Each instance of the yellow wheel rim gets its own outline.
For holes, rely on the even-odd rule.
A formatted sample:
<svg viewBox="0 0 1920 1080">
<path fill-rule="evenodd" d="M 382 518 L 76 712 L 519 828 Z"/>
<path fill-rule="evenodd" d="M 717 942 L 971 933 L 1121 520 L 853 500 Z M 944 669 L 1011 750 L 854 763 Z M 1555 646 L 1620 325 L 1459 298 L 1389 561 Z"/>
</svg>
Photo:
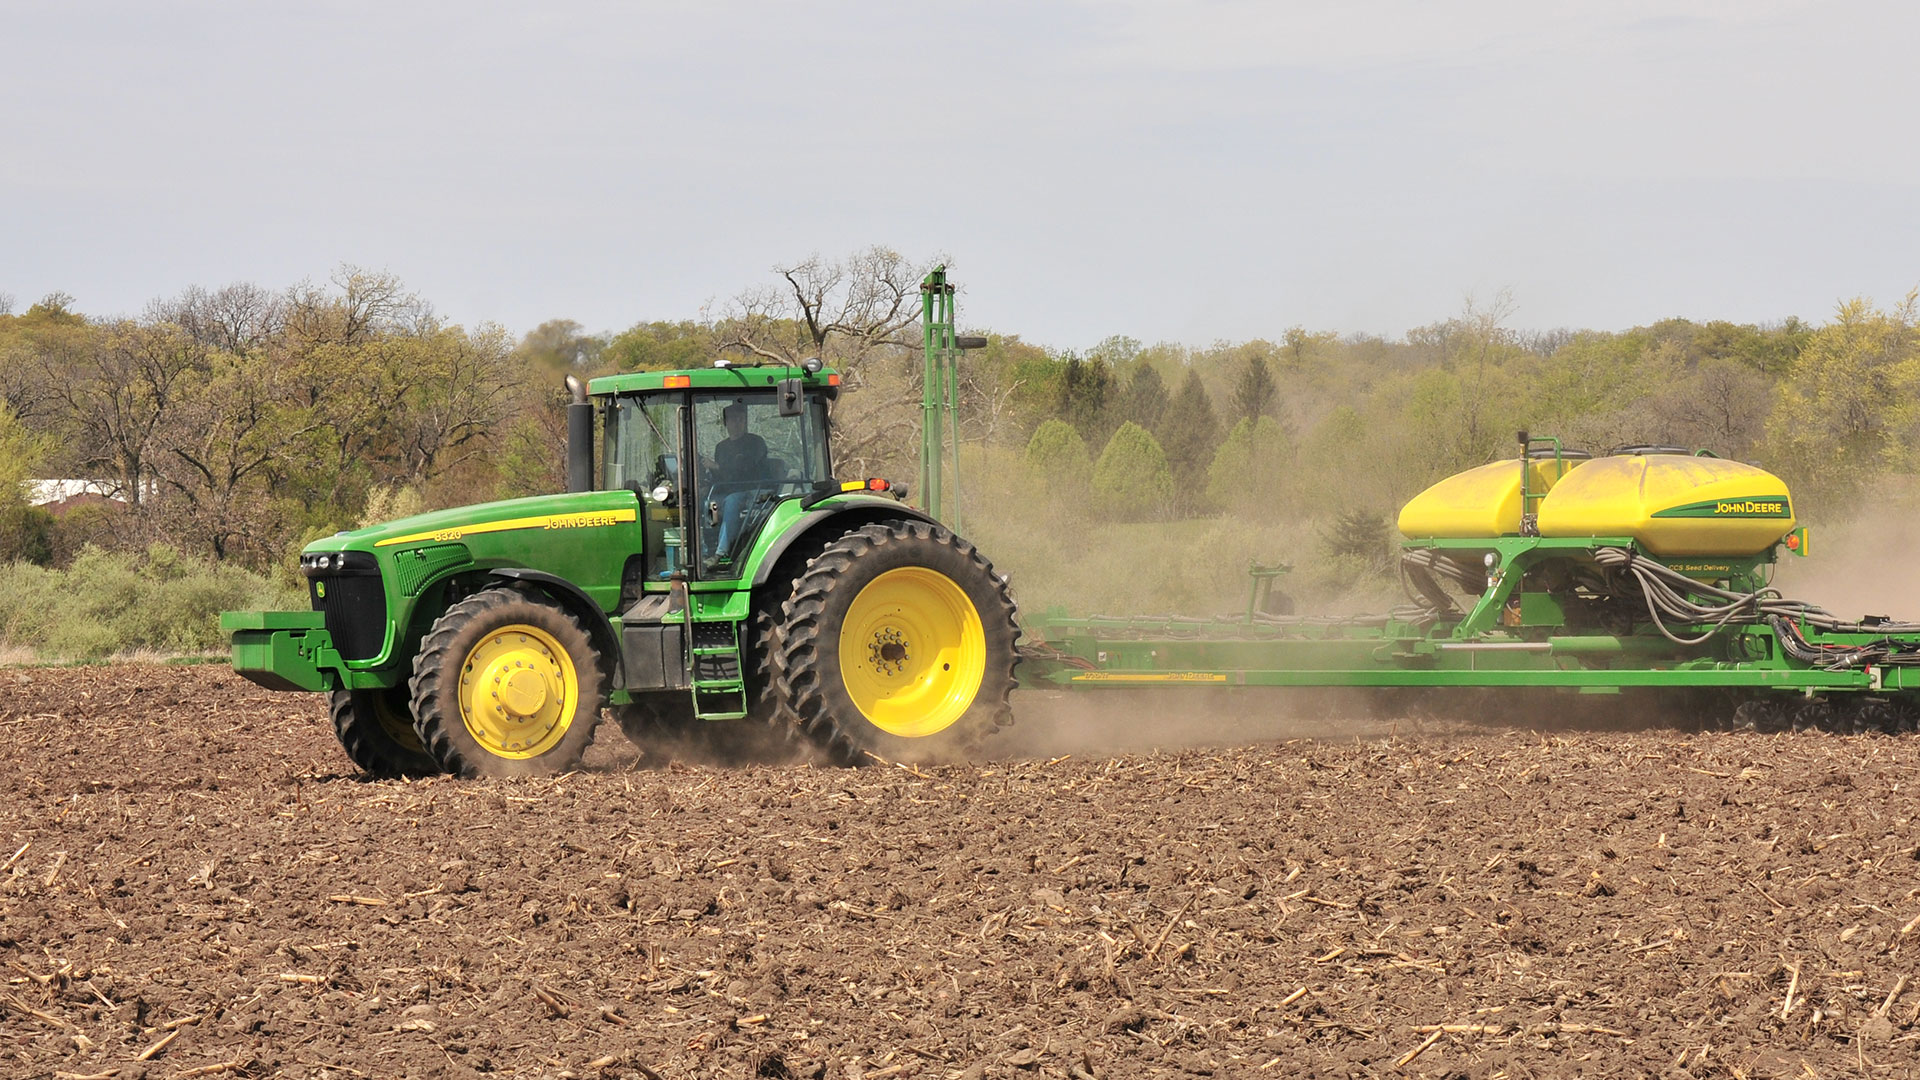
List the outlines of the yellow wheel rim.
<svg viewBox="0 0 1920 1080">
<path fill-rule="evenodd" d="M 578 679 L 570 656 L 553 636 L 537 627 L 517 623 L 491 631 L 469 650 L 460 677 L 459 700 L 464 726 L 484 751 L 511 760 L 534 758 L 552 749 L 568 733 L 578 702 Z"/>
<path fill-rule="evenodd" d="M 388 691 L 375 691 L 373 697 L 373 711 L 375 719 L 382 730 L 395 744 L 406 750 L 424 752 L 424 748 L 413 725 L 411 716 L 407 711 L 396 709 Z"/>
<path fill-rule="evenodd" d="M 946 575 L 920 566 L 882 572 L 856 595 L 844 619 L 838 650 L 841 679 L 853 702 L 867 720 L 890 735 L 915 739 L 935 734 L 954 724 L 970 707 L 984 679 L 987 652 L 980 614 L 964 591 Z"/>
</svg>

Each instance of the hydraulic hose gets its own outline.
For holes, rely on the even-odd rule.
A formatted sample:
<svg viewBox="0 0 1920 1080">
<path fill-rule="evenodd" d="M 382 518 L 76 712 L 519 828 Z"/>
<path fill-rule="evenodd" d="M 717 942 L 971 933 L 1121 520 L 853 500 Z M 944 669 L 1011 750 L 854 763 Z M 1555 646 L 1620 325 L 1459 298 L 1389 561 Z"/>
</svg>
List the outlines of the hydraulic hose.
<svg viewBox="0 0 1920 1080">
<path fill-rule="evenodd" d="M 1662 635 L 1681 645 L 1703 645 L 1729 625 L 1766 624 L 1773 630 L 1789 657 L 1827 669 L 1838 670 L 1873 663 L 1920 664 L 1920 650 L 1887 639 L 1859 646 L 1815 646 L 1797 630 L 1800 624 L 1828 633 L 1920 634 L 1920 624 L 1884 622 L 1870 624 L 1844 620 L 1815 605 L 1784 598 L 1771 586 L 1743 594 L 1691 578 L 1657 561 L 1640 556 L 1624 548 L 1600 548 L 1593 555 L 1599 565 L 1631 574 L 1640 590 L 1652 622 Z M 1668 622 L 1711 627 L 1696 637 L 1682 637 L 1669 628 Z"/>
</svg>

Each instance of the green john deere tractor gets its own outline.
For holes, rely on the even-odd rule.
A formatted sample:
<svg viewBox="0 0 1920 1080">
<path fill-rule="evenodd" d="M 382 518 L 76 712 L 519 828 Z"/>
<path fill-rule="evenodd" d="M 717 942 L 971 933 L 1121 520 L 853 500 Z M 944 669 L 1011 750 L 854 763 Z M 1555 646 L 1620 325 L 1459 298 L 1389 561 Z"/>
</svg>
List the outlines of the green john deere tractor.
<svg viewBox="0 0 1920 1080">
<path fill-rule="evenodd" d="M 711 741 L 713 734 L 772 733 L 771 745 L 804 738 L 834 761 L 922 759 L 955 753 L 1009 722 L 1017 630 L 1007 583 L 975 548 L 880 479 L 836 479 L 828 404 L 840 393 L 840 377 L 812 360 L 798 367 L 743 365 L 570 380 L 567 493 L 468 506 L 341 533 L 308 546 L 299 559 L 314 606 L 310 612 L 226 612 L 236 670 L 268 688 L 328 692 L 334 729 L 351 760 L 372 775 L 544 775 L 571 768 L 591 741 L 604 708 L 643 749 Z"/>
</svg>

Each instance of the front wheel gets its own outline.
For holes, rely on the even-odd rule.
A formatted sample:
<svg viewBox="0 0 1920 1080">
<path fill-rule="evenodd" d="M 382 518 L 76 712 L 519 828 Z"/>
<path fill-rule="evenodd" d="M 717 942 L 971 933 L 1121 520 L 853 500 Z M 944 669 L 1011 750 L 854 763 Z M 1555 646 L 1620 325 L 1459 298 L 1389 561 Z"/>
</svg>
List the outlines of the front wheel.
<svg viewBox="0 0 1920 1080">
<path fill-rule="evenodd" d="M 339 742 L 352 762 L 373 777 L 387 779 L 436 775 L 442 771 L 439 764 L 425 749 L 417 735 L 410 712 L 407 688 L 403 685 L 387 690 L 334 690 L 330 696 L 330 718 Z"/>
<path fill-rule="evenodd" d="M 552 775 L 573 768 L 591 742 L 602 704 L 604 677 L 588 632 L 572 614 L 546 596 L 505 586 L 480 591 L 451 606 L 435 623 L 415 660 L 411 700 L 420 741 L 447 771 L 464 777 Z"/>
<path fill-rule="evenodd" d="M 781 654 L 774 673 L 779 704 L 791 721 L 833 762 L 857 765 L 870 756 L 905 761 L 952 759 L 972 751 L 986 737 L 1010 722 L 1017 631 L 1014 606 L 1003 580 L 971 544 L 942 527 L 918 521 L 869 525 L 845 535 L 810 561 L 796 584 L 775 643 Z"/>
</svg>

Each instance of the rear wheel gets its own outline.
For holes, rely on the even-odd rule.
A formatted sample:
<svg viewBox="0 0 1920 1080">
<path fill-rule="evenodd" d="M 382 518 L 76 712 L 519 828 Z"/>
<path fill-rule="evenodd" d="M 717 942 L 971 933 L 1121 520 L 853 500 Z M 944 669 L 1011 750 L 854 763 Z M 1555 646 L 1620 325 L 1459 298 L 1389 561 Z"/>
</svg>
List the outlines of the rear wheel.
<svg viewBox="0 0 1920 1080">
<path fill-rule="evenodd" d="M 944 528 L 918 521 L 868 525 L 839 539 L 811 561 L 797 583 L 773 645 L 780 653 L 773 672 L 779 704 L 793 724 L 835 763 L 857 764 L 871 755 L 885 759 L 921 761 L 960 757 L 1009 722 L 1017 632 L 1012 601 L 1004 583 L 972 545 Z"/>
<path fill-rule="evenodd" d="M 387 778 L 429 776 L 443 772 L 438 762 L 427 752 L 415 732 L 406 685 L 384 690 L 336 690 L 330 694 L 330 717 L 339 742 L 352 762 L 372 777 Z"/>
<path fill-rule="evenodd" d="M 587 630 L 564 608 L 541 594 L 501 586 L 476 593 L 450 607 L 435 623 L 415 660 L 412 701 L 418 734 L 423 744 L 447 771 L 463 776 L 547 776 L 572 768 L 591 742 L 601 706 L 605 677 Z"/>
</svg>

